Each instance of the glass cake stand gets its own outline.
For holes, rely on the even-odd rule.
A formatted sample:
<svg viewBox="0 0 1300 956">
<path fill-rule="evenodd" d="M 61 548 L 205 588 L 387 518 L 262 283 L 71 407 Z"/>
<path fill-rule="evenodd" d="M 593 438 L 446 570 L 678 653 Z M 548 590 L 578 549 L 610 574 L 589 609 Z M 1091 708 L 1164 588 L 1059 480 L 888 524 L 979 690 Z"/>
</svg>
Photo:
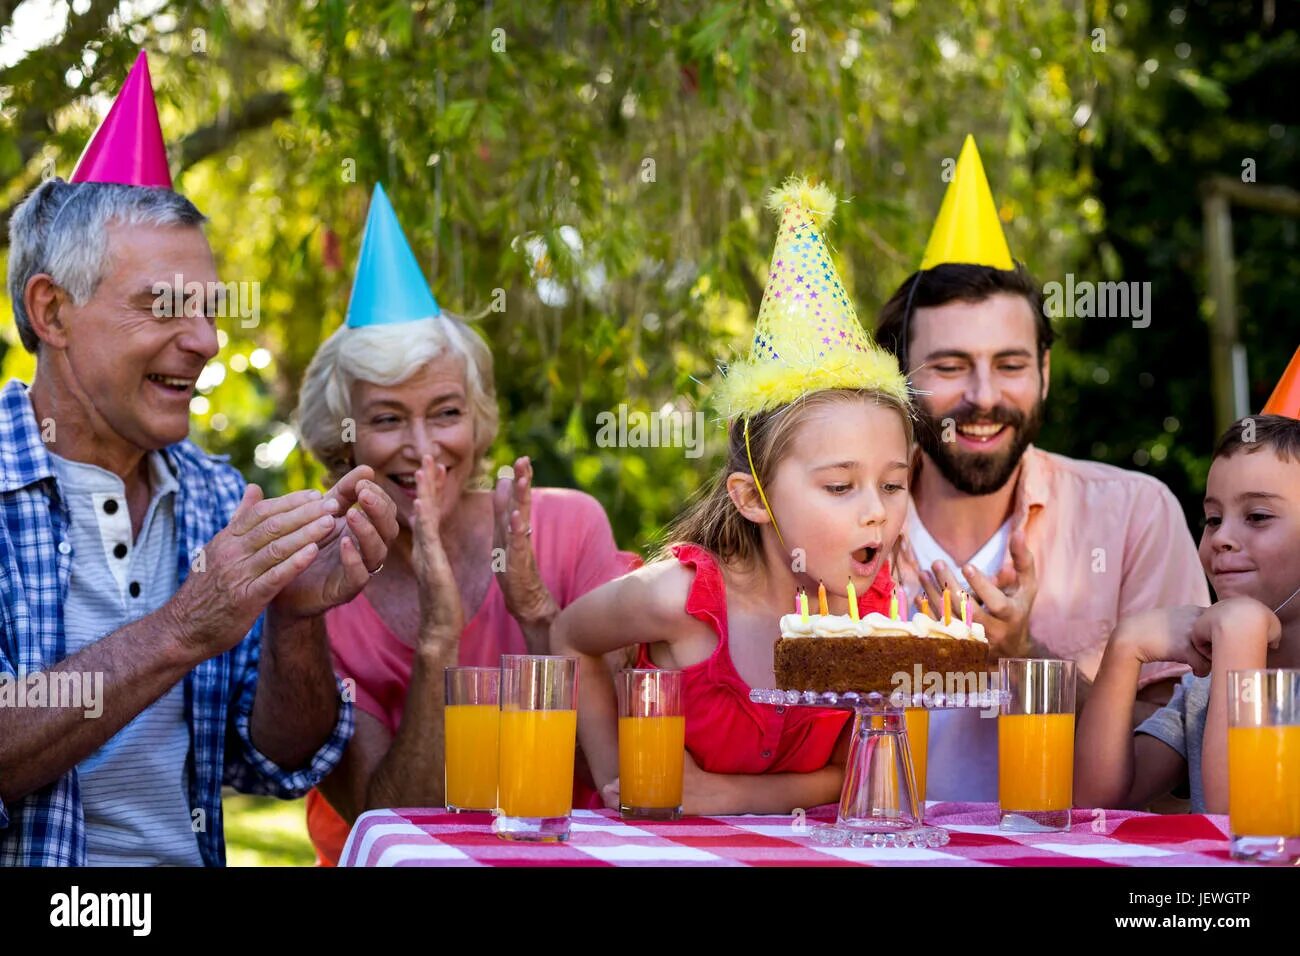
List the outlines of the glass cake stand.
<svg viewBox="0 0 1300 956">
<path fill-rule="evenodd" d="M 831 846 L 880 847 L 940 847 L 950 842 L 947 830 L 924 823 L 924 803 L 916 801 L 915 773 L 907 740 L 905 708 L 914 707 L 930 709 L 959 707 L 987 709 L 999 707 L 1000 695 L 996 690 L 949 694 L 883 695 L 879 693 L 829 692 L 753 689 L 749 699 L 760 704 L 846 709 L 854 711 L 854 724 L 836 822 L 809 828 L 813 841 Z"/>
</svg>

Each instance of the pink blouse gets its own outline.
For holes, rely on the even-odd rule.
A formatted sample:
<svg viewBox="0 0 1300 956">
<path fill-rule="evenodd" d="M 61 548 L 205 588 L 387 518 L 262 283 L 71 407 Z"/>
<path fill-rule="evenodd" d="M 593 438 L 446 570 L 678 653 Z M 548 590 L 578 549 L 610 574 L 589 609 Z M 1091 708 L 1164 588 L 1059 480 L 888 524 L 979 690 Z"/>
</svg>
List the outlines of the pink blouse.
<svg viewBox="0 0 1300 956">
<path fill-rule="evenodd" d="M 585 593 L 641 565 L 638 555 L 618 549 L 604 508 L 590 495 L 571 489 L 535 488 L 532 493 L 532 541 L 539 575 L 561 609 Z M 356 707 L 377 719 L 394 736 L 401 724 L 415 651 L 390 630 L 363 592 L 350 602 L 326 612 L 326 624 L 337 675 L 355 681 Z M 465 626 L 459 643 L 459 663 L 464 666 L 498 666 L 500 655 L 529 653 L 521 627 L 506 609 L 504 596 L 494 575 L 481 606 Z M 315 789 L 307 798 L 308 828 L 322 863 L 334 864 L 347 834 L 347 826 Z M 600 804 L 589 782 L 578 781 L 575 806 Z"/>
</svg>

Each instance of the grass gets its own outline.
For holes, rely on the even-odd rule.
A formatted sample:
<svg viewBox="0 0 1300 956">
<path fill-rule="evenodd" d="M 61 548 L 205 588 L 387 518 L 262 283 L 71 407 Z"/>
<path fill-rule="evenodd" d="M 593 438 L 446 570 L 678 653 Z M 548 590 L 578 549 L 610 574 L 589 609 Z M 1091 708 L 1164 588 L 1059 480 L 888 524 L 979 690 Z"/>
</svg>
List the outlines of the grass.
<svg viewBox="0 0 1300 956">
<path fill-rule="evenodd" d="M 227 790 L 223 796 L 227 861 L 229 866 L 312 866 L 315 861 L 315 853 L 308 837 L 305 814 L 305 801 L 301 799 L 290 801 L 239 794 Z"/>
</svg>

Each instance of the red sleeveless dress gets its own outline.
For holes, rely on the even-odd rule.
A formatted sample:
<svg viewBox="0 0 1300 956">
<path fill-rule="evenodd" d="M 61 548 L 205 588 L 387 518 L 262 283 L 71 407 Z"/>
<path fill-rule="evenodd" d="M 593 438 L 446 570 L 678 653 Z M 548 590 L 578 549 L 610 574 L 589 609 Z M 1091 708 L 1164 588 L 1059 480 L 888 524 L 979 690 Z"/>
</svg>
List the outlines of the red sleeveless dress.
<svg viewBox="0 0 1300 956">
<path fill-rule="evenodd" d="M 737 672 L 730 654 L 725 586 L 721 569 L 711 552 L 697 545 L 685 544 L 671 548 L 680 563 L 696 570 L 685 606 L 686 613 L 712 626 L 718 637 L 718 645 L 709 659 L 683 669 L 683 701 L 686 749 L 703 770 L 714 773 L 745 774 L 792 772 L 808 773 L 828 765 L 838 738 L 851 713 L 840 710 L 758 704 L 749 701 L 750 688 Z M 859 597 L 860 613 L 887 612 L 893 585 L 889 567 L 885 565 L 868 591 Z M 655 668 L 646 643 L 639 646 L 637 668 Z"/>
</svg>

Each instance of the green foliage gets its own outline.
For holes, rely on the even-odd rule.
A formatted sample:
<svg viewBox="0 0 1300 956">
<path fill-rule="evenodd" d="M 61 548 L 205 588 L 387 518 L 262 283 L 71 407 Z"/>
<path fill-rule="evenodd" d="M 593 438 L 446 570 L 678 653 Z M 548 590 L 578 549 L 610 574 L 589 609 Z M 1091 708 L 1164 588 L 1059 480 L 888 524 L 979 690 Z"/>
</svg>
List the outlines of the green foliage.
<svg viewBox="0 0 1300 956">
<path fill-rule="evenodd" d="M 597 448 L 595 416 L 605 409 L 707 408 L 709 377 L 749 340 L 776 225 L 761 205 L 765 191 L 792 173 L 820 176 L 845 200 L 827 233 L 865 321 L 918 262 L 944 188 L 941 171 L 968 131 L 976 134 L 1014 253 L 1045 281 L 1064 276 L 1152 281 L 1156 299 L 1151 328 L 1066 320 L 1055 352 L 1046 447 L 1150 470 L 1171 483 L 1194 511 L 1211 441 L 1197 183 L 1208 173 L 1237 174 L 1243 155 L 1257 158 L 1261 182 L 1296 182 L 1296 134 L 1273 93 L 1294 86 L 1297 36 L 1285 4 L 1265 23 L 1248 3 L 1189 4 L 1177 25 L 1161 3 L 1046 4 L 992 0 L 945 3 L 758 0 L 688 4 L 607 1 L 585 4 L 276 0 L 257 4 L 168 3 L 139 21 L 70 34 L 0 73 L 0 204 L 10 204 L 34 184 L 49 160 L 66 177 L 97 116 L 85 93 L 116 90 L 139 42 L 149 49 L 169 140 L 214 123 L 225 129 L 219 150 L 185 168 L 177 182 L 213 219 L 209 232 L 226 280 L 261 282 L 261 321 L 254 329 L 226 320 L 225 375 L 194 420 L 197 439 L 276 492 L 320 478 L 300 452 L 258 455 L 289 422 L 302 374 L 316 346 L 341 322 L 371 187 L 384 182 L 443 307 L 474 317 L 494 351 L 503 425 L 496 461 L 531 454 L 541 483 L 583 486 L 607 505 L 621 544 L 644 548 L 718 463 L 724 437 L 716 424 L 704 458 L 687 459 L 680 450 Z M 1291 305 L 1298 287 L 1295 224 L 1254 212 L 1238 219 L 1239 293 L 1257 407 L 1300 337 Z M 287 93 L 289 114 L 242 129 L 236 120 L 259 93 Z M 63 74 L 87 52 L 96 54 L 75 89 Z M 3 374 L 23 373 L 23 358 L 9 348 Z M 256 348 L 271 353 L 262 369 L 248 363 Z M 489 311 L 500 289 L 506 310 Z"/>
<path fill-rule="evenodd" d="M 255 797 L 228 791 L 223 796 L 223 813 L 228 866 L 312 866 L 317 856 L 307 833 L 304 800 L 286 801 L 268 797 Z"/>
</svg>

